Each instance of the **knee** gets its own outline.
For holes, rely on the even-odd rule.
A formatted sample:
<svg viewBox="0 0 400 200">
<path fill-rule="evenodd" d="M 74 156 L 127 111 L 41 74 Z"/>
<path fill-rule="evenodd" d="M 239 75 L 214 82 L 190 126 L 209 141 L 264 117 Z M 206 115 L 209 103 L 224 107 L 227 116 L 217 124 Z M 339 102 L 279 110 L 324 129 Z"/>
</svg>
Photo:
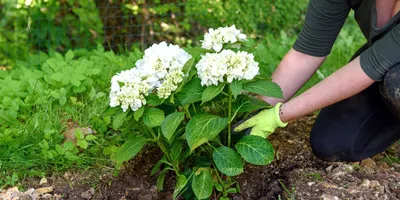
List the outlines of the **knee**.
<svg viewBox="0 0 400 200">
<path fill-rule="evenodd" d="M 324 161 L 333 162 L 350 162 L 359 160 L 357 155 L 353 153 L 351 145 L 346 144 L 347 141 L 342 141 L 338 140 L 334 141 L 330 138 L 322 136 L 315 136 L 310 138 L 311 146 L 313 154 L 318 158 Z"/>
<path fill-rule="evenodd" d="M 384 79 L 380 85 L 380 92 L 385 102 L 389 109 L 393 111 L 393 114 L 397 116 L 400 120 L 400 63 L 392 67 L 386 74 L 384 78 Z"/>
</svg>

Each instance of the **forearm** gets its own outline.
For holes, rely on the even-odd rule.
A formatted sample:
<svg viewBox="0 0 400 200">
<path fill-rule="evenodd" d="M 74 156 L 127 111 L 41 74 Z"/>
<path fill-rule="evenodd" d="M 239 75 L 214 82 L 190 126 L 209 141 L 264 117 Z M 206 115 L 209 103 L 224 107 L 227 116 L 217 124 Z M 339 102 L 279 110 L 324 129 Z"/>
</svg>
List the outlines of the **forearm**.
<svg viewBox="0 0 400 200">
<path fill-rule="evenodd" d="M 272 76 L 272 81 L 278 84 L 281 88 L 283 92 L 284 100 L 280 99 L 268 97 L 260 96 L 260 98 L 267 102 L 271 105 L 274 105 L 279 102 L 285 102 L 289 99 L 308 81 L 321 65 L 325 58 L 326 57 L 316 57 L 301 53 L 293 49 L 291 49 L 285 56 L 280 63 L 275 71 Z"/>
<path fill-rule="evenodd" d="M 280 119 L 284 122 L 286 122 L 311 113 L 325 107 L 350 97 L 362 91 L 374 83 L 375 81 L 368 77 L 362 69 L 361 69 L 359 57 L 357 58 L 328 77 L 302 94 L 282 105 L 281 110 L 283 114 Z"/>
</svg>

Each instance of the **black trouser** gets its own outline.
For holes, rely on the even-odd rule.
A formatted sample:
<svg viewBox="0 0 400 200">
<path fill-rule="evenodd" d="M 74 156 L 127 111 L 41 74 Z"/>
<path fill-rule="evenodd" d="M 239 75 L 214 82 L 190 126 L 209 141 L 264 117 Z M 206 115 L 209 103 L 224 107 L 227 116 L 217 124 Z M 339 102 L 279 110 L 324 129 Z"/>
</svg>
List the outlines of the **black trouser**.
<svg viewBox="0 0 400 200">
<path fill-rule="evenodd" d="M 318 158 L 328 161 L 358 161 L 375 155 L 383 151 L 400 138 L 400 119 L 394 115 L 399 113 L 400 103 L 400 65 L 396 65 L 387 73 L 383 82 L 377 82 L 365 90 L 354 96 L 322 109 L 318 115 L 311 133 L 311 146 L 314 153 Z M 365 50 L 366 46 L 364 46 L 354 55 L 352 60 Z"/>
</svg>

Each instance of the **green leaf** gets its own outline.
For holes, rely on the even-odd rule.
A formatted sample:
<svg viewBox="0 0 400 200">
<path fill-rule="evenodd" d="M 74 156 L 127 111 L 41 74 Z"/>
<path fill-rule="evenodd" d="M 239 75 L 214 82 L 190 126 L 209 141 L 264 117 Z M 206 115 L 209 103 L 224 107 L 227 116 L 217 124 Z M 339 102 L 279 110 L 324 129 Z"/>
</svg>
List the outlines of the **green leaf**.
<svg viewBox="0 0 400 200">
<path fill-rule="evenodd" d="M 152 93 L 153 94 L 149 94 L 146 98 L 147 104 L 154 106 L 156 106 L 161 105 L 164 101 L 164 99 L 160 99 L 157 95 Z"/>
<path fill-rule="evenodd" d="M 199 78 L 195 78 L 189 82 L 183 87 L 182 91 L 178 94 L 178 98 L 180 101 L 182 105 L 186 105 L 197 102 L 202 100 L 203 91 L 206 90 L 204 89 L 206 88 L 201 86 L 201 81 Z"/>
<path fill-rule="evenodd" d="M 274 149 L 271 143 L 267 140 L 261 137 L 252 135 L 248 135 L 248 136 L 243 137 L 235 146 L 239 154 L 249 163 L 256 165 L 266 165 L 272 162 L 274 158 Z"/>
<path fill-rule="evenodd" d="M 74 134 L 77 139 L 79 140 L 83 140 L 84 139 L 84 135 L 81 129 L 79 128 L 78 128 L 74 130 Z"/>
<path fill-rule="evenodd" d="M 193 57 L 187 61 L 183 67 L 182 70 L 184 74 L 187 74 L 193 66 L 195 62 L 195 58 Z"/>
<path fill-rule="evenodd" d="M 202 104 L 211 100 L 217 96 L 217 95 L 221 93 L 224 88 L 225 84 L 220 84 L 217 86 L 213 85 L 206 88 L 203 93 L 202 96 Z"/>
<path fill-rule="evenodd" d="M 70 141 L 66 142 L 63 144 L 65 150 L 68 151 L 72 151 L 74 148 L 74 143 Z"/>
<path fill-rule="evenodd" d="M 180 124 L 184 119 L 184 113 L 182 112 L 175 112 L 173 113 L 168 115 L 162 123 L 161 128 L 164 136 L 170 143 L 171 137 L 172 139 L 176 130 Z"/>
<path fill-rule="evenodd" d="M 186 127 L 186 138 L 191 151 L 192 151 L 201 145 L 207 142 L 215 137 L 225 128 L 228 123 L 228 119 L 226 118 L 222 118 L 218 116 L 207 114 L 198 114 L 193 117 L 189 122 Z"/>
<path fill-rule="evenodd" d="M 244 95 L 240 94 L 242 95 L 238 95 L 237 100 L 237 101 L 233 106 L 233 110 L 237 111 L 238 113 L 249 112 L 261 109 L 270 108 L 271 106 L 267 103 L 261 100 L 250 96 Z"/>
<path fill-rule="evenodd" d="M 53 73 L 55 74 L 51 75 L 51 78 L 59 82 L 61 82 L 64 78 L 66 76 L 62 73 L 60 72 L 56 72 L 58 73 Z"/>
<path fill-rule="evenodd" d="M 177 162 L 175 161 L 179 161 L 179 157 L 181 154 L 183 147 L 183 141 L 181 140 L 177 140 L 179 141 L 175 141 L 172 146 L 170 152 L 170 154 L 172 161 Z"/>
<path fill-rule="evenodd" d="M 283 98 L 283 95 L 280 86 L 273 82 L 265 80 L 259 80 L 257 81 L 246 83 L 243 85 L 243 89 L 247 91 L 265 96 L 277 98 Z"/>
<path fill-rule="evenodd" d="M 161 125 L 165 117 L 164 113 L 165 112 L 157 108 L 149 108 L 145 113 L 143 117 L 143 121 L 147 127 L 148 126 L 150 128 L 156 127 Z"/>
<path fill-rule="evenodd" d="M 63 155 L 65 153 L 65 149 L 60 145 L 58 144 L 54 146 L 56 147 L 55 148 L 58 153 L 58 154 Z"/>
<path fill-rule="evenodd" d="M 74 57 L 75 56 L 73 51 L 72 50 L 68 50 L 68 51 L 65 55 L 65 60 L 68 61 L 72 60 Z"/>
<path fill-rule="evenodd" d="M 164 184 L 165 180 L 165 177 L 167 173 L 170 170 L 167 168 L 165 168 L 160 174 L 157 179 L 157 181 L 156 186 L 158 191 L 162 191 L 163 189 Z"/>
<path fill-rule="evenodd" d="M 141 107 L 137 110 L 134 112 L 134 119 L 137 121 L 141 118 L 145 110 L 145 107 L 143 106 Z"/>
<path fill-rule="evenodd" d="M 73 153 L 69 151 L 68 150 L 65 154 L 65 158 L 68 160 L 72 161 L 76 161 L 80 159 L 81 158 L 77 156 Z"/>
<path fill-rule="evenodd" d="M 85 140 L 78 140 L 77 143 L 77 145 L 83 149 L 87 149 L 88 145 L 87 141 Z"/>
<path fill-rule="evenodd" d="M 228 147 L 224 146 L 223 146 L 214 150 L 213 155 L 213 159 L 216 166 L 219 171 L 228 176 L 234 176 L 238 175 L 243 172 L 244 163 L 239 154 L 234 150 Z"/>
<path fill-rule="evenodd" d="M 176 200 L 185 190 L 185 188 L 188 182 L 188 180 L 185 175 L 179 174 L 177 180 L 177 184 L 176 182 L 175 189 L 173 195 L 173 200 Z"/>
<path fill-rule="evenodd" d="M 90 141 L 98 139 L 97 138 L 97 137 L 93 135 L 87 135 L 85 138 L 86 141 Z"/>
<path fill-rule="evenodd" d="M 113 126 L 112 124 L 114 130 L 118 129 L 123 123 L 124 122 L 126 117 L 128 113 L 129 112 L 122 112 L 120 113 L 113 118 L 113 124 L 112 122 Z"/>
<path fill-rule="evenodd" d="M 230 82 L 230 88 L 235 99 L 237 98 L 237 94 L 238 96 L 241 92 L 243 88 L 243 84 L 242 81 L 234 80 L 233 80 L 231 84 Z"/>
<path fill-rule="evenodd" d="M 199 168 L 200 172 L 197 176 L 196 173 L 193 177 L 193 180 L 191 185 L 194 193 L 198 199 L 206 199 L 210 197 L 212 193 L 213 188 L 213 184 L 212 177 L 211 173 L 209 169 L 200 169 Z"/>
<path fill-rule="evenodd" d="M 127 161 L 133 158 L 143 147 L 147 142 L 147 140 L 141 136 L 137 135 L 135 135 L 135 136 L 126 141 L 117 151 L 115 155 L 115 159 L 117 163 L 122 164 L 122 162 Z"/>
<path fill-rule="evenodd" d="M 159 170 L 162 164 L 166 162 L 166 156 L 164 155 L 156 164 L 153 168 L 150 174 L 150 176 L 152 176 L 156 174 Z"/>
<path fill-rule="evenodd" d="M 230 188 L 225 191 L 228 193 L 237 193 L 237 189 L 235 188 Z"/>
</svg>

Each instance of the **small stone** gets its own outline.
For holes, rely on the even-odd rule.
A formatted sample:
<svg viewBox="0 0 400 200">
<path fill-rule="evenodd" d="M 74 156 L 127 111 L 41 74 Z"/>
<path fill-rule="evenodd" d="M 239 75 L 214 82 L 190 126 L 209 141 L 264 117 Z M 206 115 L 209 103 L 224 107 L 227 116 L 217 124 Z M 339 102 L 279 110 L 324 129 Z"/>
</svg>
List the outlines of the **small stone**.
<svg viewBox="0 0 400 200">
<path fill-rule="evenodd" d="M 82 193 L 81 196 L 83 199 L 91 199 L 93 196 L 95 191 L 94 188 L 90 188 L 90 189 Z"/>
<path fill-rule="evenodd" d="M 53 195 L 49 194 L 45 194 L 41 196 L 41 199 L 52 199 Z"/>
<path fill-rule="evenodd" d="M 10 188 L 5 192 L 4 196 L 5 198 L 3 199 L 19 199 L 19 197 L 20 193 L 18 188 L 16 187 L 12 187 L 14 188 Z"/>
<path fill-rule="evenodd" d="M 35 189 L 31 188 L 29 189 L 28 190 L 24 192 L 24 196 L 26 196 L 33 200 L 39 199 L 38 198 L 38 197 L 36 193 Z"/>
<path fill-rule="evenodd" d="M 332 172 L 333 166 L 332 164 L 331 166 L 330 166 L 326 168 L 326 172 L 328 173 Z"/>
<path fill-rule="evenodd" d="M 331 189 L 336 189 L 339 187 L 337 185 L 330 183 L 326 182 L 322 182 L 321 185 L 326 188 Z"/>
<path fill-rule="evenodd" d="M 363 160 L 360 165 L 361 170 L 367 173 L 374 173 L 376 168 L 376 163 L 370 158 Z"/>
<path fill-rule="evenodd" d="M 307 183 L 309 187 L 310 185 L 310 187 L 316 183 L 314 182 L 308 182 L 309 183 Z"/>
<path fill-rule="evenodd" d="M 390 169 L 390 167 L 388 163 L 384 162 L 381 162 L 377 164 L 377 168 L 383 171 L 386 171 Z"/>
<path fill-rule="evenodd" d="M 69 180 L 71 178 L 71 174 L 68 172 L 67 172 L 62 176 L 66 179 Z"/>
<path fill-rule="evenodd" d="M 322 200 L 341 200 L 339 197 L 335 196 L 327 195 L 328 194 L 324 194 L 321 196 Z"/>
<path fill-rule="evenodd" d="M 286 141 L 290 144 L 293 144 L 295 142 L 292 140 L 288 140 Z"/>
<path fill-rule="evenodd" d="M 42 178 L 41 179 L 39 183 L 39 185 L 47 184 L 48 182 L 46 178 L 44 177 Z"/>
<path fill-rule="evenodd" d="M 361 193 L 360 192 L 360 190 L 356 187 L 351 187 L 347 190 L 349 194 Z"/>
<path fill-rule="evenodd" d="M 53 196 L 55 200 L 60 200 L 62 197 L 62 195 L 58 194 L 54 194 Z"/>
<path fill-rule="evenodd" d="M 36 192 L 37 195 L 41 195 L 53 192 L 53 187 L 51 186 L 49 187 L 45 187 L 37 189 Z"/>
</svg>

